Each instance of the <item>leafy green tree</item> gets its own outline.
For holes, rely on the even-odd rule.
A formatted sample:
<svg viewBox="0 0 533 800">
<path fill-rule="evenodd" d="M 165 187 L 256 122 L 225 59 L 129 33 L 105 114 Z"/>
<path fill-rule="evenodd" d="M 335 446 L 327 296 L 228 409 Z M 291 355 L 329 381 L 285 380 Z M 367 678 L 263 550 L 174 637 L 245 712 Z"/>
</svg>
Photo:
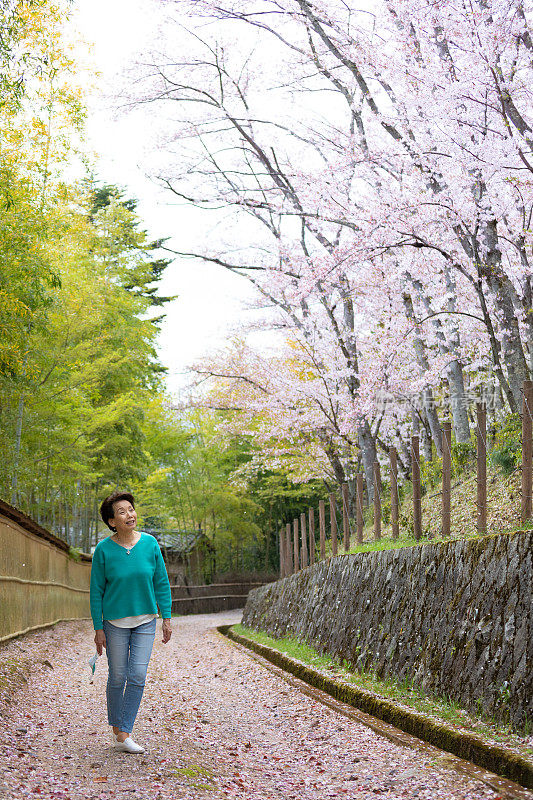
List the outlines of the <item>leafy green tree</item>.
<svg viewBox="0 0 533 800">
<path fill-rule="evenodd" d="M 21 457 L 17 462 L 14 444 L 8 451 L 0 477 L 3 492 L 45 522 L 58 528 L 67 539 L 75 535 L 74 512 L 85 514 L 81 526 L 85 547 L 96 532 L 96 498 L 109 489 L 146 478 L 150 459 L 145 448 L 144 414 L 153 394 L 161 390 L 163 370 L 156 352 L 159 316 L 153 319 L 149 310 L 164 303 L 156 288 L 161 269 L 151 270 L 157 250 L 140 228 L 137 214 L 122 204 L 109 203 L 94 214 L 91 192 L 79 191 L 65 190 L 47 221 L 46 255 L 51 268 L 59 278 L 48 286 L 46 298 L 37 309 L 25 304 L 32 322 L 25 339 L 25 360 L 18 374 L 4 369 L 0 388 L 3 392 L 1 420 L 6 442 L 15 442 L 21 391 L 24 397 L 23 424 L 20 429 Z M 14 484 L 13 467 L 17 470 Z"/>
<path fill-rule="evenodd" d="M 277 536 L 281 524 L 308 509 L 309 505 L 317 505 L 319 497 L 325 496 L 325 489 L 318 483 L 298 485 L 281 472 L 268 471 L 260 464 L 260 456 L 247 437 L 230 433 L 226 425 L 228 414 L 214 411 L 200 410 L 176 412 L 161 398 L 153 402 L 146 418 L 146 444 L 152 460 L 150 473 L 145 481 L 135 487 L 141 501 L 139 508 L 144 524 L 154 530 L 169 531 L 192 531 L 201 528 L 209 538 L 214 548 L 217 571 L 270 571 L 279 569 L 278 541 Z"/>
<path fill-rule="evenodd" d="M 40 21 L 50 6 L 49 0 L 0 0 L 0 109 L 17 110 L 24 95 L 27 81 L 34 75 L 39 73 L 44 66 L 44 55 L 34 47 L 36 31 L 40 26 Z"/>
</svg>

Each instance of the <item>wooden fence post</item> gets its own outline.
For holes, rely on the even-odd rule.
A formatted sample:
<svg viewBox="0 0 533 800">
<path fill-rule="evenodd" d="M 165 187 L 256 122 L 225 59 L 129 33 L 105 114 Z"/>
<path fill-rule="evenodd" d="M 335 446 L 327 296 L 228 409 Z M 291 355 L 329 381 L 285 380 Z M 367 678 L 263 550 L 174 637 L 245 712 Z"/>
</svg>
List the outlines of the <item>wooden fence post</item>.
<svg viewBox="0 0 533 800">
<path fill-rule="evenodd" d="M 316 554 L 315 551 L 316 547 L 315 538 L 315 525 L 314 508 L 309 506 L 308 516 L 309 514 L 309 562 L 311 566 L 315 563 L 315 558 Z"/>
<path fill-rule="evenodd" d="M 356 477 L 356 538 L 358 543 L 362 543 L 363 539 L 363 527 L 364 527 L 363 510 L 364 479 L 362 474 L 358 473 Z"/>
<path fill-rule="evenodd" d="M 477 428 L 476 432 L 477 444 L 477 530 L 478 534 L 482 534 L 486 533 L 487 525 L 487 495 L 486 472 L 486 413 L 485 406 L 480 403 L 476 405 L 477 415 Z"/>
<path fill-rule="evenodd" d="M 282 529 L 279 533 L 279 545 L 280 567 L 280 577 L 283 578 L 286 576 L 286 555 L 284 533 Z"/>
<path fill-rule="evenodd" d="M 294 517 L 293 524 L 293 548 L 294 552 L 293 559 L 294 569 L 294 573 L 298 572 L 300 568 L 299 536 L 298 527 L 298 519 Z"/>
<path fill-rule="evenodd" d="M 306 568 L 308 565 L 308 553 L 307 542 L 306 521 L 306 517 L 305 513 L 301 513 L 300 518 L 301 540 L 301 564 L 302 568 Z"/>
<path fill-rule="evenodd" d="M 374 538 L 376 541 L 381 539 L 381 520 L 382 516 L 381 501 L 381 478 L 380 465 L 378 461 L 375 461 L 373 467 L 374 502 Z"/>
<path fill-rule="evenodd" d="M 291 540 L 291 527 L 290 523 L 286 523 L 285 530 L 285 543 L 286 547 L 287 567 L 287 574 L 290 575 L 294 573 L 293 564 Z"/>
<path fill-rule="evenodd" d="M 344 483 L 341 488 L 342 494 L 343 520 L 343 541 L 344 551 L 348 553 L 350 546 L 350 534 L 349 511 L 349 504 L 348 485 Z"/>
<path fill-rule="evenodd" d="M 419 436 L 411 436 L 411 443 L 412 471 L 413 499 L 413 516 L 414 538 L 419 541 L 422 536 L 422 520 L 421 497 L 420 469 L 419 452 Z"/>
<path fill-rule="evenodd" d="M 325 502 L 322 498 L 319 501 L 319 528 L 320 550 L 320 560 L 324 560 L 326 556 L 325 553 L 326 528 L 325 519 Z"/>
<path fill-rule="evenodd" d="M 392 537 L 395 541 L 399 536 L 399 501 L 398 490 L 397 467 L 397 452 L 395 447 L 390 447 L 389 451 L 390 467 L 390 479 L 391 501 L 391 517 Z"/>
<path fill-rule="evenodd" d="M 532 516 L 532 473 L 533 469 L 532 462 L 533 453 L 532 434 L 533 394 L 533 382 L 528 380 L 523 382 L 522 425 L 522 474 L 521 521 L 524 525 Z"/>
<path fill-rule="evenodd" d="M 443 538 L 449 537 L 451 530 L 451 422 L 443 422 L 442 451 L 442 506 L 441 521 L 442 527 L 441 534 Z"/>
<path fill-rule="evenodd" d="M 336 501 L 334 493 L 329 493 L 330 518 L 331 538 L 332 556 L 337 556 L 337 549 L 338 537 L 337 530 L 336 507 Z"/>
</svg>

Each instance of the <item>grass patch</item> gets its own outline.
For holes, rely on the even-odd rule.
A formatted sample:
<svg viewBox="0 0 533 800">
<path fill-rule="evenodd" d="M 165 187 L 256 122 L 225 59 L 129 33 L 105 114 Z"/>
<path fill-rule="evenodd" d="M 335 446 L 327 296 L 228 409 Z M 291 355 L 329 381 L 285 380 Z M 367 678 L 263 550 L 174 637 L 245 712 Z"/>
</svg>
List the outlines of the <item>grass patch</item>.
<svg viewBox="0 0 533 800">
<path fill-rule="evenodd" d="M 264 633 L 237 624 L 232 627 L 232 631 L 280 652 L 334 678 L 340 679 L 348 683 L 425 715 L 439 722 L 443 722 L 457 730 L 470 732 L 503 746 L 529 759 L 533 758 L 533 736 L 520 736 L 508 726 L 492 719 L 476 715 L 461 708 L 459 704 L 451 699 L 439 698 L 426 694 L 423 690 L 407 681 L 399 682 L 391 678 L 381 679 L 371 672 L 353 672 L 347 663 L 320 653 L 310 646 L 291 638 L 276 639 Z"/>
<path fill-rule="evenodd" d="M 204 767 L 195 765 L 191 765 L 184 767 L 173 768 L 168 774 L 178 778 L 184 778 L 193 789 L 206 791 L 207 790 L 213 790 L 213 775 L 211 771 Z"/>
<path fill-rule="evenodd" d="M 209 779 L 213 778 L 211 772 L 205 768 L 197 766 L 187 766 L 189 767 L 176 768 L 172 771 L 174 775 L 179 775 L 188 778 L 195 779 L 200 777 Z"/>
<path fill-rule="evenodd" d="M 30 661 L 26 658 L 8 657 L 0 660 L 0 702 L 11 702 L 12 697 L 21 686 L 27 682 L 27 675 L 30 670 Z"/>
<path fill-rule="evenodd" d="M 414 538 L 409 536 L 403 536 L 395 540 L 391 538 L 383 537 L 379 540 L 369 539 L 360 544 L 354 543 L 353 537 L 348 552 L 352 554 L 363 552 L 371 552 L 396 549 L 418 546 L 426 541 L 418 541 Z"/>
</svg>

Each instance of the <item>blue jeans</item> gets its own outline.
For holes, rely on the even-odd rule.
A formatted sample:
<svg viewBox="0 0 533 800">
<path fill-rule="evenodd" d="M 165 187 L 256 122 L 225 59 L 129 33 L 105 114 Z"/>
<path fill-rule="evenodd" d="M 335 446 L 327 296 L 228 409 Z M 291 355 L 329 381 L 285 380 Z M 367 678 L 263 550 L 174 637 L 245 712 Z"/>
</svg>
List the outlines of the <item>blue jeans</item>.
<svg viewBox="0 0 533 800">
<path fill-rule="evenodd" d="M 131 734 L 143 693 L 148 665 L 152 650 L 156 628 L 156 618 L 135 628 L 120 628 L 105 620 L 103 626 L 106 639 L 106 650 L 109 670 L 106 693 L 109 724 Z"/>
</svg>

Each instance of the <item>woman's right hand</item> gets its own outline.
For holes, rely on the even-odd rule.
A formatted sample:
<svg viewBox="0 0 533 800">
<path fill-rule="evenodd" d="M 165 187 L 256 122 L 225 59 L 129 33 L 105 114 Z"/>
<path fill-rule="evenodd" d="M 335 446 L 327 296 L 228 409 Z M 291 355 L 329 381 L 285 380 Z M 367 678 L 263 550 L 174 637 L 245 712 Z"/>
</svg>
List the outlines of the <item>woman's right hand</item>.
<svg viewBox="0 0 533 800">
<path fill-rule="evenodd" d="M 105 634 L 103 629 L 95 630 L 95 635 L 94 640 L 96 648 L 98 655 L 102 656 L 102 651 L 106 646 L 106 639 Z"/>
</svg>

